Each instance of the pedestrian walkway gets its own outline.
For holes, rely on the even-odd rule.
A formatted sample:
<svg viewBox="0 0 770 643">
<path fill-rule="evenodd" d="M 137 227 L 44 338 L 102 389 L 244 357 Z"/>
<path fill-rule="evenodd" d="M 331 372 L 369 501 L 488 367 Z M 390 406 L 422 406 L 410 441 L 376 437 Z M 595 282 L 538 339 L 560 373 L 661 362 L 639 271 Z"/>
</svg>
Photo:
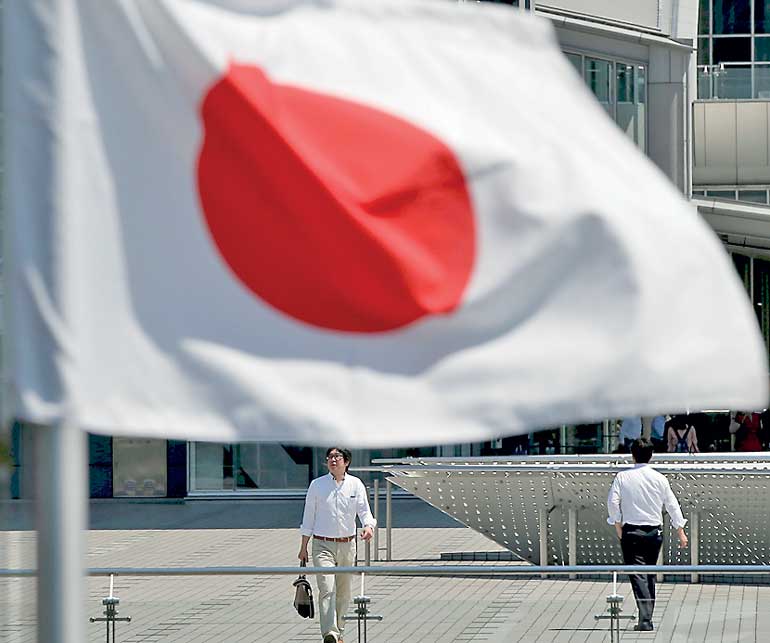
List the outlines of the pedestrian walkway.
<svg viewBox="0 0 770 643">
<path fill-rule="evenodd" d="M 368 625 L 370 643 L 401 641 L 428 643 L 463 641 L 511 642 L 518 641 L 608 641 L 607 621 L 595 621 L 593 615 L 606 609 L 605 597 L 611 592 L 611 583 L 554 578 L 422 577 L 376 577 L 367 578 L 367 592 L 372 598 L 372 612 L 384 615 L 384 621 Z M 130 624 L 118 623 L 119 643 L 319 642 L 317 621 L 301 620 L 292 608 L 293 590 L 290 577 L 223 576 L 219 577 L 117 577 L 114 592 L 121 599 L 120 614 L 133 617 Z M 299 540 L 297 529 L 177 529 L 169 530 L 106 530 L 89 532 L 88 564 L 93 567 L 186 566 L 282 566 L 295 564 Z M 632 622 L 624 622 L 623 641 L 770 641 L 770 613 L 761 607 L 770 601 L 770 586 L 698 585 L 665 583 L 660 585 L 656 618 L 657 632 L 633 633 Z M 394 563 L 412 565 L 480 564 L 440 561 L 441 553 L 504 551 L 478 533 L 466 528 L 402 528 L 394 530 Z M 32 643 L 35 639 L 34 581 L 30 579 L 0 579 L 0 642 L 5 643 Z M 0 531 L 1 566 L 22 567 L 34 565 L 34 531 Z M 88 584 L 88 616 L 100 616 L 109 585 L 107 578 L 91 578 Z M 104 624 L 87 625 L 90 642 L 105 641 Z M 629 585 L 625 581 L 619 590 L 628 597 L 626 610 L 634 608 Z M 355 623 L 350 624 L 345 643 L 357 643 Z M 489 562 L 484 565 L 511 565 L 511 561 Z M 359 589 L 359 579 L 354 580 L 354 594 Z"/>
</svg>

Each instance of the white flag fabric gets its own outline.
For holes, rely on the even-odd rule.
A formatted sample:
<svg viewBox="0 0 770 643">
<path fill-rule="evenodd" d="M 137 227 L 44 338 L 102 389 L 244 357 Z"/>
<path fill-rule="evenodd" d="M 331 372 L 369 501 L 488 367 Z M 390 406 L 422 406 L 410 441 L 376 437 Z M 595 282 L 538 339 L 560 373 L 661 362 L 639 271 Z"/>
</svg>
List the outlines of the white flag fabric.
<svg viewBox="0 0 770 643">
<path fill-rule="evenodd" d="M 549 24 L 511 9 L 445 2 L 164 0 L 26 0 L 4 4 L 4 108 L 6 145 L 11 371 L 16 416 L 41 423 L 72 421 L 93 432 L 222 441 L 255 440 L 375 447 L 473 441 L 569 422 L 700 408 L 758 408 L 767 404 L 767 362 L 754 314 L 725 252 L 696 213 L 605 116 L 558 49 Z"/>
</svg>

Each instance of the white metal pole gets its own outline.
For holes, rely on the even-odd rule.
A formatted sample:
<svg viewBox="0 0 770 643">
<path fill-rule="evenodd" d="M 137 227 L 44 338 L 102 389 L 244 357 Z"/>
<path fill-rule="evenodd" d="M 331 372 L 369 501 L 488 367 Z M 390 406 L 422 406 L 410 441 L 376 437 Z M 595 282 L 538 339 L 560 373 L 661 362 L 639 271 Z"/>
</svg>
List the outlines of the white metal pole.
<svg viewBox="0 0 770 643">
<path fill-rule="evenodd" d="M 38 568 L 37 597 L 37 643 L 81 643 L 87 639 L 85 629 L 86 618 L 85 541 L 84 531 L 87 527 L 87 480 L 86 433 L 66 422 L 53 427 L 39 427 L 35 428 L 37 459 L 36 465 L 37 515 L 36 521 Z"/>
<path fill-rule="evenodd" d="M 568 563 L 571 567 L 577 564 L 577 508 L 569 508 L 568 513 Z M 577 579 L 576 575 L 573 574 L 568 578 L 573 579 Z"/>
<path fill-rule="evenodd" d="M 698 511 L 693 511 L 690 516 L 690 539 L 689 539 L 691 559 L 690 564 L 693 565 L 700 565 L 699 556 L 700 524 Z M 699 583 L 699 573 L 691 573 L 691 583 Z"/>
<path fill-rule="evenodd" d="M 375 522 L 374 535 L 373 539 L 374 543 L 374 560 L 379 562 L 379 479 L 375 478 L 373 482 L 374 491 L 373 506 Z"/>
<path fill-rule="evenodd" d="M 540 559 L 539 564 L 546 567 L 549 563 L 548 554 L 548 509 L 541 507 L 538 514 L 539 534 L 539 551 Z M 547 574 L 542 574 L 542 578 L 547 578 Z"/>
<path fill-rule="evenodd" d="M 667 513 L 663 516 L 662 531 L 662 543 L 657 562 L 658 565 L 664 565 L 666 547 L 670 545 L 670 521 Z M 658 573 L 656 576 L 656 581 L 660 583 L 664 582 L 665 578 L 663 573 Z"/>
<path fill-rule="evenodd" d="M 390 562 L 392 559 L 392 488 L 393 484 L 390 479 L 386 479 L 386 561 Z"/>
</svg>

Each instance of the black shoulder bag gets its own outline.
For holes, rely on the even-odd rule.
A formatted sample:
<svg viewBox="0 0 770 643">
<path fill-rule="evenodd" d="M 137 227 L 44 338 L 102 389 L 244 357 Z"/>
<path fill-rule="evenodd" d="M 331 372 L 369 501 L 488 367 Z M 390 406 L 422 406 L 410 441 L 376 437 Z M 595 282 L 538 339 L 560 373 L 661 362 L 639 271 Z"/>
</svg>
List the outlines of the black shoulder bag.
<svg viewBox="0 0 770 643">
<path fill-rule="evenodd" d="M 296 589 L 295 591 L 294 606 L 300 616 L 304 618 L 314 618 L 314 605 L 311 585 L 304 574 L 300 574 L 293 584 Z M 306 567 L 304 559 L 301 563 L 301 567 Z"/>
</svg>

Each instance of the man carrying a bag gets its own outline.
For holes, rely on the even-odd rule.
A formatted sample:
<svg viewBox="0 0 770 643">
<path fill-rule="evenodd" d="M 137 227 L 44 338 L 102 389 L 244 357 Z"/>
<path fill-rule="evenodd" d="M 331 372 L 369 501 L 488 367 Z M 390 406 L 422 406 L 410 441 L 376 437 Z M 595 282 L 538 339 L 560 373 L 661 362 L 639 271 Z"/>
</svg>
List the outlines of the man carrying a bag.
<svg viewBox="0 0 770 643">
<path fill-rule="evenodd" d="M 355 518 L 357 514 L 363 526 L 361 538 L 366 541 L 372 538 L 376 522 L 370 510 L 367 493 L 361 480 L 347 472 L 351 461 L 351 452 L 346 448 L 330 447 L 326 454 L 326 463 L 329 473 L 312 481 L 307 493 L 302 523 L 300 528 L 302 539 L 298 558 L 306 563 L 308 559 L 308 543 L 312 537 L 312 564 L 317 567 L 353 566 L 355 562 L 356 542 Z M 318 574 L 318 609 L 323 643 L 343 643 L 344 622 L 343 617 L 351 598 L 351 574 Z"/>
</svg>

